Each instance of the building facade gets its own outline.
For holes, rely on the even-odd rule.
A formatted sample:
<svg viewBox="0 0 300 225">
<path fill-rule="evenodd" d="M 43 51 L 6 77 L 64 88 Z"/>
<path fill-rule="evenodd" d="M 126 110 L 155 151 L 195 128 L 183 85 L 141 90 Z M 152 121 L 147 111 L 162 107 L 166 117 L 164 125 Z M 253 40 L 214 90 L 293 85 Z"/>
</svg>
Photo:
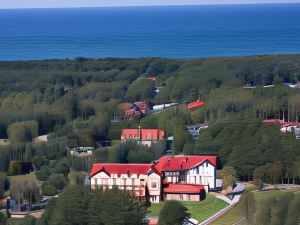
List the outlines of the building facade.
<svg viewBox="0 0 300 225">
<path fill-rule="evenodd" d="M 158 129 L 143 129 L 137 128 L 139 129 L 123 129 L 121 135 L 121 140 L 124 141 L 136 141 L 144 145 L 146 145 L 149 147 L 154 143 L 164 140 L 165 136 L 165 131 Z"/>
<path fill-rule="evenodd" d="M 170 200 L 199 201 L 204 198 L 206 192 L 216 188 L 216 178 L 217 156 L 189 156 L 180 155 L 176 156 L 163 156 L 158 160 L 151 164 L 94 164 L 90 174 L 92 189 L 101 188 L 106 189 L 116 186 L 120 189 L 130 191 L 134 193 L 138 197 L 144 198 L 148 201 L 156 203 L 165 200 Z"/>
</svg>

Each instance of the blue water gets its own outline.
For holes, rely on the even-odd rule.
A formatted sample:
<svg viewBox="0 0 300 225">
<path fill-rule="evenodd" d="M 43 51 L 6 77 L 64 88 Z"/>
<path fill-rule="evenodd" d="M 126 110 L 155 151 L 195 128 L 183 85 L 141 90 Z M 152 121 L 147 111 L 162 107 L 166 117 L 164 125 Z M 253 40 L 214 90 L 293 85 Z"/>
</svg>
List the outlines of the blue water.
<svg viewBox="0 0 300 225">
<path fill-rule="evenodd" d="M 180 58 L 203 57 L 238 56 L 262 54 L 289 53 L 300 53 L 300 4 L 270 4 L 268 5 L 188 6 L 150 7 L 104 8 L 66 9 L 52 9 L 0 10 L 0 60 L 19 60 L 57 58 L 92 57 L 163 57 Z"/>
</svg>

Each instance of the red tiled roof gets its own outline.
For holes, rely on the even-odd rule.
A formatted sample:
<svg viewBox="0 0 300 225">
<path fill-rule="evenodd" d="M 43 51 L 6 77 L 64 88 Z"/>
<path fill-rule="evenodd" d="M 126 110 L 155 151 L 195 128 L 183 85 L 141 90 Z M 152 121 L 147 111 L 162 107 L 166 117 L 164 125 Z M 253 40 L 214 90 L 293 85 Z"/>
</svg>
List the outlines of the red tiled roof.
<svg viewBox="0 0 300 225">
<path fill-rule="evenodd" d="M 147 77 L 144 79 L 155 81 L 156 79 L 156 77 Z"/>
<path fill-rule="evenodd" d="M 93 166 L 90 173 L 90 177 L 92 177 L 98 173 L 102 171 L 103 171 L 109 174 L 116 174 L 119 176 L 122 174 L 131 174 L 129 175 L 136 174 L 137 174 L 138 177 L 141 173 L 142 174 L 146 175 L 151 168 L 152 164 L 113 164 L 107 163 L 105 164 L 93 164 Z"/>
<path fill-rule="evenodd" d="M 278 124 L 282 123 L 282 121 L 277 119 L 271 119 L 267 120 L 264 120 L 263 123 L 280 123 Z"/>
<path fill-rule="evenodd" d="M 170 171 L 187 170 L 191 169 L 191 168 L 204 162 L 207 160 L 212 164 L 215 166 L 217 165 L 217 156 L 198 156 L 182 155 L 179 155 L 175 156 L 165 156 L 161 157 L 157 163 L 153 166 L 159 174 L 163 171 Z"/>
<path fill-rule="evenodd" d="M 193 102 L 189 104 L 188 105 L 188 109 L 191 109 L 189 110 L 194 109 L 202 106 L 206 103 L 202 101 L 195 101 L 197 102 Z"/>
<path fill-rule="evenodd" d="M 158 223 L 158 219 L 154 218 L 150 218 L 149 221 L 149 225 L 157 225 Z"/>
<path fill-rule="evenodd" d="M 158 140 L 163 140 L 163 139 L 165 135 L 165 131 L 157 129 L 123 129 L 121 135 L 121 139 L 140 139 L 140 135 L 141 135 L 141 139 L 142 141 L 149 140 L 157 141 Z M 140 134 L 139 135 L 139 130 L 142 133 Z"/>
<path fill-rule="evenodd" d="M 166 193 L 192 193 L 199 194 L 203 189 L 204 191 L 204 187 L 203 185 L 199 185 L 183 184 L 169 184 L 167 187 L 163 188 L 163 192 Z"/>
</svg>

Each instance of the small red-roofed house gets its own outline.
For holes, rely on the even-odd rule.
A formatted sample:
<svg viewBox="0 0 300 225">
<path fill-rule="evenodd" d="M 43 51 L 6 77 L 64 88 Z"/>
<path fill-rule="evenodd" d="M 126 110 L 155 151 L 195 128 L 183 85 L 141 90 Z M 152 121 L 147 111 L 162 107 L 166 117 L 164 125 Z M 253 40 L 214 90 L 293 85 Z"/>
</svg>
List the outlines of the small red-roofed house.
<svg viewBox="0 0 300 225">
<path fill-rule="evenodd" d="M 126 141 L 137 141 L 140 143 L 149 147 L 154 143 L 164 140 L 165 136 L 165 131 L 158 129 L 143 129 L 137 128 L 139 129 L 123 129 L 121 135 L 121 140 Z"/>
<path fill-rule="evenodd" d="M 199 201 L 203 199 L 201 198 L 205 198 L 205 189 L 203 185 L 180 184 L 167 184 L 163 189 L 164 200 L 173 200 L 192 201 Z"/>
<path fill-rule="evenodd" d="M 124 114 L 125 118 L 129 119 L 134 117 L 137 116 L 142 116 L 147 114 L 148 110 L 149 107 L 147 102 L 145 101 L 141 101 L 139 102 L 135 102 L 128 107 L 128 108 L 124 110 Z"/>
<path fill-rule="evenodd" d="M 191 110 L 201 107 L 206 103 L 204 102 L 199 100 L 195 102 L 193 102 L 188 104 L 188 109 Z"/>
<path fill-rule="evenodd" d="M 154 81 L 156 81 L 156 77 L 147 77 L 143 79 Z"/>
<path fill-rule="evenodd" d="M 156 218 L 149 218 L 149 223 L 147 224 L 152 225 L 158 225 L 158 219 Z"/>
</svg>

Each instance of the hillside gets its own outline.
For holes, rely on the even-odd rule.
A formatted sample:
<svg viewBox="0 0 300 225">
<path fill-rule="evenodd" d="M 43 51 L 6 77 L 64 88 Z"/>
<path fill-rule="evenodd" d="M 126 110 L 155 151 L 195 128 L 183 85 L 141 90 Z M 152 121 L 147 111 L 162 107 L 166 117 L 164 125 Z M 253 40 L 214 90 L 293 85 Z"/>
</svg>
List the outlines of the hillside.
<svg viewBox="0 0 300 225">
<path fill-rule="evenodd" d="M 59 160 L 67 156 L 66 143 L 69 147 L 88 146 L 98 148 L 93 154 L 93 159 L 89 156 L 71 157 L 72 169 L 89 171 L 91 162 L 148 162 L 157 158 L 164 153 L 164 145 L 153 148 L 147 152 L 137 146 L 125 147 L 119 143 L 121 128 L 159 128 L 165 130 L 168 136 L 174 136 L 174 141 L 171 147 L 174 153 L 199 154 L 219 154 L 221 164 L 235 167 L 242 180 L 251 180 L 255 169 L 263 167 L 267 171 L 277 166 L 279 173 L 266 176 L 268 181 L 285 181 L 289 178 L 295 182 L 299 182 L 300 143 L 292 133 L 281 134 L 278 125 L 261 123 L 265 119 L 283 119 L 296 122 L 300 121 L 300 89 L 287 86 L 282 82 L 296 82 L 300 80 L 300 55 L 274 55 L 234 58 L 175 60 L 158 58 L 130 59 L 88 59 L 36 61 L 0 62 L 0 139 L 8 139 L 11 144 L 0 146 L 0 152 L 1 170 L 7 171 L 10 160 L 32 161 L 34 154 L 45 160 Z M 131 104 L 137 101 L 146 101 L 153 105 L 168 103 L 179 103 L 178 106 L 142 116 L 138 115 L 129 120 L 124 120 L 124 103 Z M 201 133 L 200 138 L 194 142 L 183 126 L 198 123 L 209 123 L 209 128 Z M 199 99 L 206 103 L 202 108 L 188 111 L 186 104 Z M 48 142 L 32 143 L 32 139 L 42 135 L 48 135 Z M 104 141 L 112 144 L 111 148 L 99 150 L 99 144 Z M 253 87 L 254 82 L 257 88 L 243 88 L 244 84 Z M 264 88 L 270 84 L 276 85 L 274 87 Z M 148 77 L 155 77 L 155 82 L 152 80 Z"/>
</svg>

